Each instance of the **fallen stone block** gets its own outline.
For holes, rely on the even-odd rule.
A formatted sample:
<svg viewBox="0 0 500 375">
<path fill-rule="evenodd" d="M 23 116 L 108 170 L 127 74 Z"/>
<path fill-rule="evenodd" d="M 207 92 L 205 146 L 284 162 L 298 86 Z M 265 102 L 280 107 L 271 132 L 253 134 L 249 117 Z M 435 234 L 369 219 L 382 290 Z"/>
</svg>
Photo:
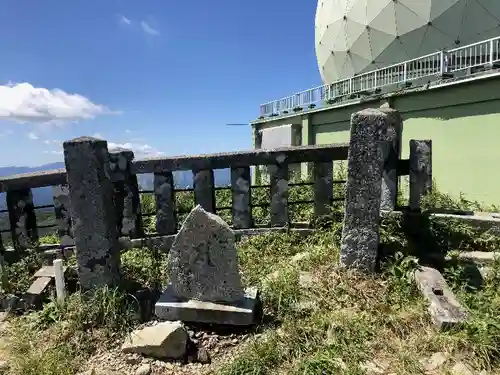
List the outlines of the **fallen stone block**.
<svg viewBox="0 0 500 375">
<path fill-rule="evenodd" d="M 160 359 L 176 359 L 180 358 L 185 354 L 188 340 L 188 335 L 183 325 L 179 322 L 163 322 L 156 325 L 139 330 L 134 331 L 128 336 L 121 349 L 123 353 L 135 353 Z"/>
<path fill-rule="evenodd" d="M 430 267 L 421 267 L 421 269 L 417 270 L 414 275 L 419 289 L 423 294 L 429 303 L 429 312 L 434 324 L 438 329 L 445 330 L 463 322 L 467 318 L 467 314 L 456 298 L 439 271 Z"/>
</svg>

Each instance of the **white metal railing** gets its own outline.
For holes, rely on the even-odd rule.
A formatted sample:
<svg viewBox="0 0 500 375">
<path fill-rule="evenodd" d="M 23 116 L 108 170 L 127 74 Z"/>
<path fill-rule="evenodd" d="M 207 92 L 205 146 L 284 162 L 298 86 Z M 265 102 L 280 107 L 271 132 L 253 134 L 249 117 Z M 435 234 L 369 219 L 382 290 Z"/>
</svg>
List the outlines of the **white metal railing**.
<svg viewBox="0 0 500 375">
<path fill-rule="evenodd" d="M 387 86 L 409 82 L 426 77 L 441 76 L 445 73 L 452 73 L 490 64 L 500 61 L 500 36 L 494 38 L 449 50 L 444 50 L 399 63 L 324 85 L 300 92 L 290 96 L 260 105 L 260 116 L 268 116 L 279 115 L 310 106 L 320 106 L 329 101 L 334 101 L 342 97 L 347 97 L 367 91 L 374 91 Z"/>
</svg>

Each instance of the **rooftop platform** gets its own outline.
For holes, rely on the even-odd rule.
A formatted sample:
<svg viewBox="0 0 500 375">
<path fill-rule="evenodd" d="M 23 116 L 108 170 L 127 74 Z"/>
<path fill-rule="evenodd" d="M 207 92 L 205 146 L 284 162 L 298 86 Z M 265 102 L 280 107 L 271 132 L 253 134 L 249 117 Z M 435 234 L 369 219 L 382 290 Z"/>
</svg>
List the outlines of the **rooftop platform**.
<svg viewBox="0 0 500 375">
<path fill-rule="evenodd" d="M 250 123 L 256 124 L 296 115 L 305 112 L 318 111 L 352 104 L 367 100 L 405 94 L 409 92 L 422 90 L 454 84 L 492 74 L 499 74 L 500 70 L 500 36 L 494 38 L 449 50 L 444 50 L 358 75 L 297 93 L 284 98 L 260 105 L 260 117 Z"/>
</svg>

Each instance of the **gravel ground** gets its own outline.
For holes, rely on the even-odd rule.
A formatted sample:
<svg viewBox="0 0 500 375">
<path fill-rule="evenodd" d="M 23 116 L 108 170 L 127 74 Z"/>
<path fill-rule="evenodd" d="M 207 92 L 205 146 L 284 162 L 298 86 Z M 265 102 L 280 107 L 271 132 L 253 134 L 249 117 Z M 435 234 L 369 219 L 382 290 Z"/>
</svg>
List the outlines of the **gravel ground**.
<svg viewBox="0 0 500 375">
<path fill-rule="evenodd" d="M 244 330 L 236 331 L 231 328 L 214 331 L 206 327 L 186 325 L 192 346 L 190 347 L 198 349 L 189 350 L 185 359 L 181 361 L 162 361 L 151 358 L 146 358 L 136 354 L 125 354 L 120 351 L 121 342 L 117 342 L 115 348 L 104 348 L 91 357 L 87 363 L 86 369 L 81 374 L 90 375 L 94 369 L 94 375 L 145 375 L 182 374 L 195 375 L 216 374 L 219 367 L 233 358 L 242 350 L 252 337 L 260 336 L 260 333 Z M 156 324 L 156 322 L 150 322 L 143 326 Z"/>
</svg>

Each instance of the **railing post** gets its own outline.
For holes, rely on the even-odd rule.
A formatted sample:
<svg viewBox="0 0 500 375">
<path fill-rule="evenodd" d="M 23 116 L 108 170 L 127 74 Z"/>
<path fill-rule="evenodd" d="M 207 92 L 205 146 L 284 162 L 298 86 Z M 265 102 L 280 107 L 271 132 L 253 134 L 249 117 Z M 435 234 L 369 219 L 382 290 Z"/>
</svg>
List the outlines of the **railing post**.
<svg viewBox="0 0 500 375">
<path fill-rule="evenodd" d="M 60 241 L 60 245 L 62 248 L 70 246 L 74 246 L 74 238 L 71 219 L 69 195 L 69 189 L 67 185 L 60 185 L 56 186 L 53 186 L 53 197 L 55 216 L 57 228 L 57 233 Z"/>
<path fill-rule="evenodd" d="M 410 189 L 409 196 L 410 196 L 409 203 L 410 210 L 415 211 L 420 211 L 422 198 L 432 190 L 432 140 L 410 140 L 409 171 L 409 191 Z"/>
<path fill-rule="evenodd" d="M 33 198 L 31 188 L 17 190 L 7 191 L 6 198 L 12 237 L 13 246 L 17 250 L 22 251 L 30 248 L 38 242 L 38 236 L 35 211 L 34 210 Z"/>
<path fill-rule="evenodd" d="M 439 69 L 440 67 L 439 73 L 440 71 L 440 76 L 443 76 L 446 71 L 446 68 L 445 55 L 444 51 L 440 51 L 440 57 L 439 62 L 440 66 Z"/>
<path fill-rule="evenodd" d="M 141 209 L 137 176 L 131 172 L 131 164 L 134 158 L 134 154 L 131 150 L 121 149 L 116 149 L 109 153 L 109 163 L 110 175 L 114 190 L 114 202 L 116 219 L 118 234 L 132 238 L 140 238 L 144 236 L 141 213 Z"/>
<path fill-rule="evenodd" d="M 403 83 L 406 83 L 407 81 L 408 72 L 407 71 L 407 67 L 408 63 L 406 61 L 403 66 L 404 70 L 403 68 Z"/>
<path fill-rule="evenodd" d="M 270 178 L 270 184 L 271 202 L 270 207 L 271 227 L 284 227 L 288 225 L 288 188 L 289 170 L 285 155 L 279 155 L 276 160 L 276 164 L 268 166 Z"/>
<path fill-rule="evenodd" d="M 56 296 L 57 300 L 59 303 L 63 303 L 65 299 L 66 295 L 65 290 L 64 267 L 62 259 L 56 259 L 53 263 L 55 276 Z"/>
<path fill-rule="evenodd" d="M 382 180 L 384 164 L 384 157 L 381 145 L 382 136 L 388 131 L 390 122 L 388 114 L 376 109 L 366 109 L 351 115 L 351 131 L 348 155 L 345 212 L 341 243 L 340 262 L 344 266 L 356 268 L 363 271 L 373 272 L 376 268 L 376 264 L 378 256 L 380 211 L 382 188 Z"/>
<path fill-rule="evenodd" d="M 174 178 L 172 172 L 168 171 L 169 172 L 155 173 L 154 176 L 154 190 L 156 205 L 156 232 L 159 234 L 174 234 L 177 230 L 177 221 L 175 209 L 175 201 Z"/>
<path fill-rule="evenodd" d="M 395 209 L 397 202 L 398 183 L 399 181 L 397 171 L 398 162 L 401 151 L 401 143 L 403 123 L 400 115 L 398 111 L 390 108 L 379 109 L 387 115 L 387 128 L 381 135 L 381 145 L 383 153 L 384 165 L 383 172 L 381 198 L 381 209 L 391 211 Z"/>
<path fill-rule="evenodd" d="M 213 170 L 209 170 L 193 171 L 193 183 L 194 187 L 195 197 L 196 204 L 200 204 L 205 210 L 212 213 L 216 213 L 215 191 L 214 189 L 215 187 Z"/>
<path fill-rule="evenodd" d="M 491 68 L 493 68 L 494 60 L 494 39 L 491 39 L 489 45 L 490 50 L 489 59 L 489 63 L 491 66 Z"/>
<path fill-rule="evenodd" d="M 244 229 L 252 227 L 252 221 L 251 194 L 250 167 L 243 167 L 239 168 L 231 168 L 231 179 L 232 201 L 232 207 L 233 225 L 235 229 Z"/>
<path fill-rule="evenodd" d="M 80 137 L 63 143 L 65 162 L 71 209 L 70 208 L 75 238 L 76 256 L 80 284 L 83 290 L 88 290 L 96 287 L 117 285 L 120 280 L 120 253 L 117 228 L 113 202 L 113 189 L 109 169 L 109 155 L 106 141 L 90 137 Z"/>
</svg>

